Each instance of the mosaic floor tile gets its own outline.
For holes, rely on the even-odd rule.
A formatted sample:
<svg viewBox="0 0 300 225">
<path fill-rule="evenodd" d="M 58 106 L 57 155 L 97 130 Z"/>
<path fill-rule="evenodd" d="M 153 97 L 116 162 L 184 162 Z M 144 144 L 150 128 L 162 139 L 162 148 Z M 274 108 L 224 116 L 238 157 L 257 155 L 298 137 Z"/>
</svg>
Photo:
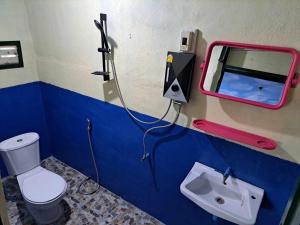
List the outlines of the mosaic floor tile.
<svg viewBox="0 0 300 225">
<path fill-rule="evenodd" d="M 101 186 L 98 192 L 92 195 L 84 195 L 78 192 L 78 185 L 87 177 L 54 157 L 49 157 L 40 164 L 49 170 L 62 176 L 68 184 L 68 188 L 65 196 L 61 203 L 60 203 L 64 210 L 64 216 L 51 225 L 61 225 L 65 224 L 70 225 L 162 225 L 164 224 L 119 197 Z M 20 191 L 16 178 L 12 177 L 7 177 L 3 179 L 4 190 L 7 202 L 8 212 L 11 224 L 14 225 L 37 225 L 27 210 Z M 96 185 L 95 181 L 90 181 L 90 185 Z"/>
</svg>

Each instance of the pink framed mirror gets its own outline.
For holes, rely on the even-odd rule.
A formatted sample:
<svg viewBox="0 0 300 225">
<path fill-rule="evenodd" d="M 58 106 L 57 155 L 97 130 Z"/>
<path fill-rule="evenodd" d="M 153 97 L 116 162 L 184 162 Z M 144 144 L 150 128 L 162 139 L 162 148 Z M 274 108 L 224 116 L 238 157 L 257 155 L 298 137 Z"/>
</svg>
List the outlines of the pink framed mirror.
<svg viewBox="0 0 300 225">
<path fill-rule="evenodd" d="M 298 52 L 293 48 L 259 45 L 238 43 L 223 41 L 216 41 L 210 44 L 205 60 L 201 65 L 202 73 L 199 85 L 199 89 L 201 93 L 221 98 L 253 105 L 270 109 L 278 109 L 282 107 L 286 100 L 289 89 L 297 86 L 299 76 L 296 72 L 299 56 Z"/>
</svg>

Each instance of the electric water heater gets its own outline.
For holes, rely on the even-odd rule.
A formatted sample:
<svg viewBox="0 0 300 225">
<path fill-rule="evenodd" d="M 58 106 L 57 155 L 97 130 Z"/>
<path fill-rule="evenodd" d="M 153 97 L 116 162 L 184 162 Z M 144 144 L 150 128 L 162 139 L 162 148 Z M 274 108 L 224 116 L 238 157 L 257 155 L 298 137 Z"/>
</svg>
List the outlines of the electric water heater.
<svg viewBox="0 0 300 225">
<path fill-rule="evenodd" d="M 168 52 L 166 68 L 165 75 L 164 89 L 163 96 L 172 99 L 177 102 L 186 103 L 189 101 L 194 68 L 195 58 L 195 54 L 191 53 L 183 52 Z"/>
</svg>

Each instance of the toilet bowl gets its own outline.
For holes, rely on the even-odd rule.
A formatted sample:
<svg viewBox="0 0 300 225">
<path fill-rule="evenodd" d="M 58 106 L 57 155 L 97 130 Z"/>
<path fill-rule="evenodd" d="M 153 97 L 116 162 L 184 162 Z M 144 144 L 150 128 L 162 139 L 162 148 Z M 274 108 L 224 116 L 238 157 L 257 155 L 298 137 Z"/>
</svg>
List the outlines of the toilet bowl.
<svg viewBox="0 0 300 225">
<path fill-rule="evenodd" d="M 52 222 L 58 219 L 62 215 L 63 211 L 59 204 L 65 193 L 67 188 L 67 185 L 65 181 L 62 177 L 39 166 L 27 172 L 17 176 L 18 183 L 23 197 L 25 201 L 27 208 L 32 215 L 38 223 L 43 224 L 47 224 Z"/>
<path fill-rule="evenodd" d="M 6 140 L 0 143 L 0 152 L 10 175 L 16 175 L 19 186 L 27 208 L 38 224 L 48 224 L 54 222 L 62 216 L 63 210 L 59 204 L 67 190 L 67 183 L 62 177 L 40 166 L 39 149 L 39 136 L 35 133 L 26 133 Z"/>
</svg>

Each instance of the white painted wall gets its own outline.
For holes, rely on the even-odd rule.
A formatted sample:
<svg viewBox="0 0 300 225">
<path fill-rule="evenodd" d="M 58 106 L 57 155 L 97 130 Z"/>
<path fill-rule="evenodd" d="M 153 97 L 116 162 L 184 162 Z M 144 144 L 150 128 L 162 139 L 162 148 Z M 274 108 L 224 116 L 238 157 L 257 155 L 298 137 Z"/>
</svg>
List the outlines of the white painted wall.
<svg viewBox="0 0 300 225">
<path fill-rule="evenodd" d="M 0 70 L 0 88 L 12 86 L 27 83 L 38 80 L 38 77 L 36 68 L 35 53 L 33 48 L 33 44 L 31 34 L 29 28 L 26 8 L 23 0 L 0 0 L 0 41 L 11 41 L 20 40 L 21 42 L 22 51 L 24 64 L 24 68 L 10 69 L 4 70 Z"/>
<path fill-rule="evenodd" d="M 89 73 L 100 68 L 100 56 L 96 50 L 100 43 L 100 36 L 93 23 L 93 19 L 98 17 L 99 12 L 108 13 L 108 26 L 110 38 L 116 43 L 115 52 L 115 60 L 121 86 L 129 106 L 137 111 L 158 117 L 166 107 L 168 100 L 162 97 L 166 53 L 170 50 L 179 50 L 180 30 L 188 28 L 198 29 L 202 32 L 198 42 L 197 54 L 198 56 L 195 73 L 193 90 L 190 103 L 184 107 L 183 114 L 180 118 L 179 124 L 190 127 L 193 118 L 204 118 L 212 121 L 269 137 L 279 141 L 279 148 L 275 151 L 264 152 L 293 161 L 300 163 L 300 88 L 293 90 L 290 94 L 287 105 L 282 110 L 274 111 L 202 95 L 196 90 L 200 74 L 199 65 L 204 56 L 208 44 L 215 40 L 224 40 L 294 47 L 300 50 L 300 2 L 296 0 L 283 1 L 279 0 L 249 0 L 243 1 L 235 0 L 231 1 L 219 0 L 162 0 L 158 1 L 150 0 L 139 1 L 133 0 L 112 1 L 108 0 L 25 0 L 37 56 L 38 73 L 42 81 L 46 82 L 120 105 L 119 100 L 114 96 L 104 94 L 113 87 L 113 83 L 104 83 L 101 78 L 94 77 Z"/>
</svg>

